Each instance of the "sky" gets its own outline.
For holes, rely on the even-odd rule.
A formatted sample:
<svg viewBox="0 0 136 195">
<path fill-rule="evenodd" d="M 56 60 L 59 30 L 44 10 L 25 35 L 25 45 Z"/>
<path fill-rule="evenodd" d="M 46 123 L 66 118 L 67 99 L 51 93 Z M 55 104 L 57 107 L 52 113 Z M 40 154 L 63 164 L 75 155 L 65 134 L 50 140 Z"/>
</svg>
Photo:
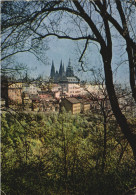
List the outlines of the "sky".
<svg viewBox="0 0 136 195">
<path fill-rule="evenodd" d="M 30 75 L 30 77 L 35 77 L 35 78 L 40 75 L 41 75 L 45 78 L 50 76 L 51 65 L 53 59 L 56 70 L 59 70 L 60 63 L 61 59 L 64 64 L 66 69 L 69 59 L 71 60 L 71 65 L 73 66 L 75 75 L 79 77 L 82 80 L 88 80 L 88 81 L 93 79 L 91 70 L 101 68 L 102 70 L 103 65 L 101 57 L 99 50 L 99 46 L 90 41 L 90 43 L 86 51 L 83 59 L 85 66 L 85 68 L 86 72 L 81 71 L 81 63 L 79 63 L 79 59 L 82 52 L 84 48 L 85 42 L 86 41 L 75 41 L 63 39 L 59 39 L 53 36 L 48 39 L 48 44 L 49 48 L 46 52 L 43 48 L 43 54 L 46 59 L 44 63 L 41 63 L 43 62 L 37 60 L 35 56 L 27 52 L 28 53 L 18 53 L 18 54 L 14 56 L 16 61 L 28 67 L 28 75 Z M 121 61 L 125 61 L 127 59 L 126 55 L 122 54 L 125 53 L 125 48 L 121 47 L 118 46 L 121 45 L 121 44 L 119 39 L 113 37 L 113 55 L 112 66 L 114 74 L 114 81 L 125 83 L 124 82 L 128 83 L 128 77 L 129 79 L 128 72 L 128 63 L 126 63 L 120 64 Z M 68 34 L 75 37 L 79 35 L 76 32 L 80 34 L 79 30 L 69 16 L 69 15 L 63 15 L 63 18 L 61 18 L 59 24 L 59 28 L 58 30 L 65 32 L 65 30 L 68 30 Z M 82 24 L 82 32 L 84 36 L 87 34 L 91 34 L 87 25 L 84 25 L 84 21 Z M 50 20 L 53 20 L 54 21 L 54 17 L 50 16 L 50 19 L 48 22 L 47 18 L 44 22 L 44 23 L 47 27 L 51 25 Z M 57 22 L 58 18 L 57 19 L 55 14 L 55 22 Z M 112 28 L 112 32 L 114 32 L 113 26 Z M 47 43 L 45 39 L 45 44 Z M 123 42 L 122 44 L 126 45 Z M 77 22 L 79 22 L 78 19 Z M 116 33 L 113 34 L 116 35 Z"/>
<path fill-rule="evenodd" d="M 44 54 L 46 59 L 44 64 L 43 62 L 38 61 L 36 57 L 32 54 L 28 53 L 22 53 L 18 54 L 15 56 L 16 60 L 20 63 L 22 63 L 28 67 L 28 75 L 35 78 L 40 75 L 42 75 L 44 79 L 45 78 L 49 77 L 51 68 L 52 60 L 54 61 L 55 69 L 58 70 L 60 65 L 61 59 L 64 64 L 65 68 L 65 70 L 68 65 L 69 58 L 70 59 L 72 67 L 73 65 L 75 75 L 79 77 L 81 80 L 85 80 L 89 81 L 93 79 L 91 72 L 92 71 L 83 72 L 81 69 L 81 63 L 79 63 L 80 52 L 82 52 L 83 47 L 85 43 L 84 41 L 73 41 L 64 39 L 64 40 L 55 38 L 57 37 L 51 37 L 49 43 L 49 49 L 42 54 Z M 102 68 L 102 61 L 97 46 L 93 44 L 90 44 L 83 59 L 85 64 L 86 70 L 92 69 Z M 128 81 L 128 71 L 127 64 L 122 64 L 117 70 L 117 71 L 114 75 L 115 81 L 123 83 Z M 116 60 L 114 57 L 112 66 L 113 68 L 113 73 L 115 69 L 116 71 L 117 63 L 120 59 L 120 55 L 118 55 L 120 48 L 116 47 L 114 52 L 116 52 Z"/>
<path fill-rule="evenodd" d="M 49 42 L 49 48 L 47 51 L 43 52 L 47 60 L 43 63 L 37 60 L 35 56 L 27 52 L 28 53 L 21 53 L 16 55 L 16 61 L 17 61 L 24 64 L 25 66 L 26 64 L 29 69 L 27 73 L 32 75 L 30 76 L 37 77 L 38 75 L 49 76 L 50 74 L 51 67 L 52 63 L 52 59 L 54 61 L 55 69 L 58 70 L 59 70 L 59 68 L 61 60 L 62 60 L 63 64 L 64 62 L 65 70 L 68 65 L 69 60 L 69 58 L 74 69 L 75 75 L 80 77 L 81 79 L 85 80 L 87 75 L 89 75 L 87 77 L 88 79 L 90 73 L 84 73 L 83 71 L 79 71 L 79 69 L 81 69 L 80 63 L 78 62 L 79 58 L 80 55 L 79 50 L 86 43 L 83 41 L 77 41 L 79 42 L 68 40 L 60 40 L 54 37 L 52 37 Z M 98 53 L 97 49 L 96 51 L 91 52 L 92 57 L 91 55 L 90 63 L 88 63 L 91 68 L 97 64 L 98 64 L 97 60 L 97 54 L 94 53 L 96 52 Z M 84 59 L 86 65 L 87 61 L 87 54 Z M 93 50 L 96 49 L 94 45 Z"/>
</svg>

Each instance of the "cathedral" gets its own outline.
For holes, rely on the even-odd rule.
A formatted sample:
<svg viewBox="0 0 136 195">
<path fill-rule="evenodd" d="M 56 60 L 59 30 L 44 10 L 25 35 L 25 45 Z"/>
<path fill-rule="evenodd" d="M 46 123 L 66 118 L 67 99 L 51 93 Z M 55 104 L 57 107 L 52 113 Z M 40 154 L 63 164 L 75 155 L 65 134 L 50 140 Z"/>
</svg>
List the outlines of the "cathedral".
<svg viewBox="0 0 136 195">
<path fill-rule="evenodd" d="M 80 79 L 79 81 L 79 78 L 74 75 L 73 67 L 71 65 L 70 58 L 68 64 L 68 65 L 65 72 L 65 68 L 63 62 L 62 64 L 62 59 L 61 61 L 59 69 L 59 71 L 56 70 L 55 72 L 55 68 L 54 63 L 52 60 L 52 65 L 50 75 L 50 79 L 55 83 L 79 83 Z"/>
</svg>

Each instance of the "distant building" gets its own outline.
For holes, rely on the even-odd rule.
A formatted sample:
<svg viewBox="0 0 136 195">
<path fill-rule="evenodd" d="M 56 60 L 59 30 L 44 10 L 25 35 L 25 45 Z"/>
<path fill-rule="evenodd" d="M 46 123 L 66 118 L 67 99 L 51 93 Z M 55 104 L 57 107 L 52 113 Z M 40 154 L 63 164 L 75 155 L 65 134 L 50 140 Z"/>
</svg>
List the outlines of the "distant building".
<svg viewBox="0 0 136 195">
<path fill-rule="evenodd" d="M 20 82 L 15 82 L 10 84 L 9 83 L 8 90 L 8 98 L 10 102 L 15 102 L 13 103 L 21 104 L 22 102 L 22 83 Z"/>
<path fill-rule="evenodd" d="M 56 91 L 55 93 L 54 91 L 54 98 L 59 99 L 60 99 L 60 91 Z"/>
<path fill-rule="evenodd" d="M 33 84 L 23 83 L 23 87 L 22 91 L 24 92 L 28 92 L 30 94 L 36 94 L 34 95 L 38 94 L 38 91 L 41 91 L 41 88 L 37 87 L 36 84 Z"/>
<path fill-rule="evenodd" d="M 61 92 L 60 93 L 61 97 L 65 97 L 76 96 L 80 94 L 80 89 L 79 82 L 80 82 L 79 78 L 74 75 L 73 67 L 71 65 L 70 59 L 67 67 L 65 72 L 64 63 L 63 65 L 61 60 L 59 71 L 55 71 L 54 62 L 52 62 L 51 72 L 50 75 L 51 81 L 52 81 L 60 86 L 61 87 L 57 90 Z"/>
<path fill-rule="evenodd" d="M 40 91 L 38 92 L 38 96 L 41 100 L 45 100 L 48 101 L 53 100 L 54 96 L 53 98 L 54 95 L 53 92 L 45 91 Z"/>
<path fill-rule="evenodd" d="M 70 59 L 68 65 L 65 72 L 65 68 L 63 62 L 62 64 L 62 59 L 61 61 L 59 71 L 56 70 L 55 72 L 55 68 L 54 63 L 52 60 L 52 65 L 50 75 L 50 80 L 51 80 L 55 83 L 79 83 L 79 79 L 74 75 L 73 67 L 71 65 Z"/>
<path fill-rule="evenodd" d="M 62 110 L 62 108 L 63 106 L 66 110 L 67 111 L 69 112 L 70 111 L 73 113 L 71 114 L 76 114 L 81 112 L 81 106 L 80 101 L 75 98 L 66 98 L 62 99 L 62 100 L 60 105 Z"/>
<path fill-rule="evenodd" d="M 90 111 L 90 102 L 88 101 L 80 100 L 81 106 L 81 112 L 84 112 L 82 113 Z"/>
</svg>

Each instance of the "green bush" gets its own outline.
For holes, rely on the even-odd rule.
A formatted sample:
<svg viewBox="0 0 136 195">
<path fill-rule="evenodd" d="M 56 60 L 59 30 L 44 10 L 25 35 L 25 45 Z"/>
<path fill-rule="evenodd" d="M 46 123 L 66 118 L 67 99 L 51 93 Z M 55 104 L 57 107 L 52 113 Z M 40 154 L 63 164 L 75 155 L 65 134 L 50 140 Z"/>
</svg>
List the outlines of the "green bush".
<svg viewBox="0 0 136 195">
<path fill-rule="evenodd" d="M 1 122 L 2 126 L 2 145 L 2 189 L 6 194 L 21 195 L 28 195 L 32 194 L 37 195 L 49 195 L 57 195 L 65 194 L 82 195 L 98 194 L 102 195 L 122 194 L 135 186 L 136 178 L 135 163 L 133 159 L 132 152 L 129 146 L 119 130 L 114 119 L 107 124 L 107 134 L 106 157 L 104 160 L 103 153 L 104 150 L 103 145 L 104 133 L 102 117 L 101 115 L 92 115 L 90 112 L 87 116 L 83 115 L 71 115 L 71 113 L 67 113 L 63 110 L 62 114 L 41 115 L 37 114 L 33 115 L 21 113 L 17 114 L 2 114 L 2 118 Z M 103 170 L 103 161 L 105 165 Z"/>
</svg>

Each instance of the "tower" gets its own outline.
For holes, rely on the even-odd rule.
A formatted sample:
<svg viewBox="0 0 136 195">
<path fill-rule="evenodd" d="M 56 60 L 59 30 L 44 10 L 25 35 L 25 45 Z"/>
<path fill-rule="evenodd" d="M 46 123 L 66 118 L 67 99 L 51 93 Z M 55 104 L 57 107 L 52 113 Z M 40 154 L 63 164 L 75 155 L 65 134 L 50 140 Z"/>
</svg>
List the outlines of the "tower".
<svg viewBox="0 0 136 195">
<path fill-rule="evenodd" d="M 59 76 L 62 77 L 63 73 L 63 71 L 62 60 L 61 61 L 59 71 Z"/>
<path fill-rule="evenodd" d="M 64 64 L 63 62 L 62 71 L 62 76 L 64 77 L 66 74 Z"/>
<path fill-rule="evenodd" d="M 66 76 L 69 77 L 73 77 L 74 76 L 73 67 L 72 68 L 70 60 L 69 58 L 68 68 L 67 66 L 66 72 Z"/>
<path fill-rule="evenodd" d="M 52 64 L 50 76 L 52 78 L 56 77 L 55 76 L 55 71 L 54 62 L 52 60 Z"/>
</svg>

